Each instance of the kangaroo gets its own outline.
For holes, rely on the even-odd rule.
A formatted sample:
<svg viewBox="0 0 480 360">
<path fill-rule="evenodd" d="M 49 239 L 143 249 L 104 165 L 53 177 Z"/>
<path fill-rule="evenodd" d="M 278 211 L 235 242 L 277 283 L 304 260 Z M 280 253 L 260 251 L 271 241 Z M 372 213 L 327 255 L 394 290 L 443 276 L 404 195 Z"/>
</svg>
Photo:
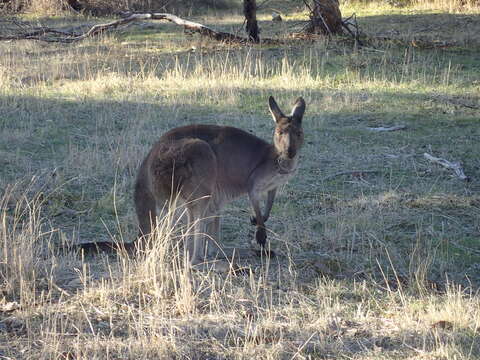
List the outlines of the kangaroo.
<svg viewBox="0 0 480 360">
<path fill-rule="evenodd" d="M 187 251 L 190 264 L 196 265 L 204 262 L 206 245 L 208 238 L 218 240 L 220 225 L 219 213 L 224 205 L 241 195 L 248 194 L 255 215 L 251 222 L 256 226 L 256 240 L 264 249 L 266 242 L 266 234 L 265 223 L 269 217 L 278 187 L 284 184 L 295 174 L 298 164 L 299 152 L 303 144 L 302 118 L 306 108 L 305 101 L 301 97 L 296 100 L 290 115 L 285 116 L 271 95 L 269 101 L 269 109 L 275 122 L 273 145 L 252 134 L 234 127 L 210 125 L 192 125 L 174 128 L 163 135 L 154 145 L 140 166 L 135 186 L 134 199 L 139 225 L 138 241 L 152 233 L 156 226 L 157 208 L 162 208 L 170 198 L 177 196 L 185 204 L 187 212 L 188 228 L 193 230 L 193 234 L 187 237 Z M 264 213 L 260 209 L 260 200 L 265 193 L 267 197 Z"/>
</svg>

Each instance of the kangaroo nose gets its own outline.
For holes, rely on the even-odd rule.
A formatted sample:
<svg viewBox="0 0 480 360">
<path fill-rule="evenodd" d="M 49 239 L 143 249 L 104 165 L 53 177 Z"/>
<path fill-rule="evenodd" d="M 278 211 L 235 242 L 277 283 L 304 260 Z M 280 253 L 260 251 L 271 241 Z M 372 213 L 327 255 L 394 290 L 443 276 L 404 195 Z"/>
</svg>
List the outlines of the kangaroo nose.
<svg viewBox="0 0 480 360">
<path fill-rule="evenodd" d="M 288 156 L 289 158 L 293 158 L 295 156 L 296 152 L 293 148 L 289 148 L 288 151 Z"/>
</svg>

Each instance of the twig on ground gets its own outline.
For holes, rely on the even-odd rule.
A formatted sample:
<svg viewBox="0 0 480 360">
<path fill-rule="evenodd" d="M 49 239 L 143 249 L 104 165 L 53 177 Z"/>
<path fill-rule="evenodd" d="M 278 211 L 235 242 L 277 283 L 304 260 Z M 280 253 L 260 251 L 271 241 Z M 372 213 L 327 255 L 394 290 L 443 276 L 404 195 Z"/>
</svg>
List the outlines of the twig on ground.
<svg viewBox="0 0 480 360">
<path fill-rule="evenodd" d="M 367 127 L 368 130 L 375 132 L 389 132 L 394 131 L 403 130 L 407 128 L 405 125 L 396 125 L 398 126 L 386 127 Z"/>
<path fill-rule="evenodd" d="M 363 47 L 363 43 L 360 39 L 360 32 L 358 23 L 356 18 L 356 14 L 355 13 L 350 16 L 350 17 L 341 20 L 342 26 L 354 39 L 358 45 Z M 355 33 L 350 29 L 350 26 L 353 26 Z"/>
<path fill-rule="evenodd" d="M 441 166 L 454 171 L 455 175 L 459 177 L 462 180 L 468 181 L 471 179 L 467 176 L 466 176 L 460 162 L 451 162 L 445 159 L 435 157 L 427 153 L 423 153 L 424 157 L 428 160 Z"/>
<path fill-rule="evenodd" d="M 362 50 L 377 52 L 382 53 L 386 53 L 386 51 L 373 48 L 369 48 L 369 47 L 362 46 Z"/>
</svg>

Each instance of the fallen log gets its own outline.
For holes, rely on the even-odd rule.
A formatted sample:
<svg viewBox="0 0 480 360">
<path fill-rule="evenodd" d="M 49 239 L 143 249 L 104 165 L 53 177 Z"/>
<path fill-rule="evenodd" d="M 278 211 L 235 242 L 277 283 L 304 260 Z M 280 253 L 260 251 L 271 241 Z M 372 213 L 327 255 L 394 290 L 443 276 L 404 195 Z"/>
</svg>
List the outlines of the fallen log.
<svg viewBox="0 0 480 360">
<path fill-rule="evenodd" d="M 19 34 L 5 35 L 0 35 L 0 40 L 34 40 L 52 42 L 70 43 L 80 41 L 90 37 L 97 36 L 109 31 L 136 21 L 153 20 L 163 20 L 168 21 L 180 26 L 189 31 L 198 33 L 214 40 L 228 43 L 232 43 L 245 45 L 252 42 L 248 39 L 231 33 L 216 30 L 199 23 L 183 19 L 175 15 L 167 13 L 144 13 L 140 14 L 132 14 L 126 17 L 107 23 L 94 25 L 84 32 L 80 33 L 73 30 L 58 30 L 47 27 L 42 27 L 33 29 L 26 31 L 24 26 L 17 26 L 22 30 Z M 280 39 L 262 39 L 261 43 L 274 44 L 279 44 L 283 43 Z"/>
</svg>

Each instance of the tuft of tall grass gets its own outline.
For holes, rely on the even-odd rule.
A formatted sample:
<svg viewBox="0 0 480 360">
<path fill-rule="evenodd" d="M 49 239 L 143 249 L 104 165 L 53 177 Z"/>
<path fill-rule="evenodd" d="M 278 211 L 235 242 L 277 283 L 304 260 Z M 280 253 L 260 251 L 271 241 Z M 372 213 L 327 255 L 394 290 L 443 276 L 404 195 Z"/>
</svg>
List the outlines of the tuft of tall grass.
<svg viewBox="0 0 480 360">
<path fill-rule="evenodd" d="M 0 200 L 0 279 L 4 293 L 7 298 L 19 301 L 22 306 L 34 305 L 37 300 L 38 289 L 46 285 L 46 281 L 54 263 L 52 244 L 54 230 L 49 227 L 47 221 L 42 215 L 43 193 L 32 194 L 28 191 L 32 188 L 33 183 L 27 184 L 26 188 L 21 189 L 25 184 L 18 183 L 7 187 L 4 191 Z"/>
</svg>

